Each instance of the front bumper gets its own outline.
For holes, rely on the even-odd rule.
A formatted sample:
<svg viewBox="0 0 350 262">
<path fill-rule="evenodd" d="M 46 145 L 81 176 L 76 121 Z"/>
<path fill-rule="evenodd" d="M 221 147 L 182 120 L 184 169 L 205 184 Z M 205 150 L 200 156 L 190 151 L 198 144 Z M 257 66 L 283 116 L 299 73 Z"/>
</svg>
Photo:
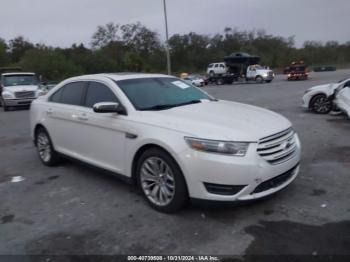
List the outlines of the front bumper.
<svg viewBox="0 0 350 262">
<path fill-rule="evenodd" d="M 306 95 L 305 93 L 302 99 L 302 107 L 306 109 L 309 109 L 310 96 L 306 93 Z"/>
<path fill-rule="evenodd" d="M 290 74 L 292 75 L 288 75 L 287 78 L 289 80 L 306 80 L 308 78 L 308 74 Z"/>
<path fill-rule="evenodd" d="M 266 76 L 263 76 L 263 79 L 266 81 L 272 81 L 274 78 L 274 76 L 270 75 Z"/>
<path fill-rule="evenodd" d="M 200 81 L 200 83 L 198 80 L 197 82 L 193 82 L 193 86 L 194 85 L 198 87 L 200 87 L 204 86 L 205 82 L 204 84 L 204 81 Z"/>
<path fill-rule="evenodd" d="M 272 194 L 284 188 L 295 179 L 299 172 L 300 153 L 301 153 L 299 138 L 297 138 L 297 150 L 293 157 L 282 163 L 273 165 L 264 160 L 257 152 L 257 143 L 250 144 L 248 151 L 245 157 L 228 156 L 197 151 L 189 149 L 179 155 L 182 170 L 186 180 L 190 197 L 196 199 L 219 201 L 237 201 L 258 199 Z M 206 184 L 237 186 L 243 186 L 241 190 L 233 195 L 209 193 Z M 278 177 L 290 172 L 288 177 L 284 176 L 283 180 L 277 178 Z M 274 180 L 276 178 L 276 184 L 268 186 L 269 182 Z M 262 184 L 265 183 L 265 188 Z"/>
<path fill-rule="evenodd" d="M 33 100 L 37 99 L 35 98 L 28 98 L 24 99 L 3 99 L 3 101 L 6 107 L 7 106 L 13 107 L 18 106 L 26 106 L 31 104 Z"/>
</svg>

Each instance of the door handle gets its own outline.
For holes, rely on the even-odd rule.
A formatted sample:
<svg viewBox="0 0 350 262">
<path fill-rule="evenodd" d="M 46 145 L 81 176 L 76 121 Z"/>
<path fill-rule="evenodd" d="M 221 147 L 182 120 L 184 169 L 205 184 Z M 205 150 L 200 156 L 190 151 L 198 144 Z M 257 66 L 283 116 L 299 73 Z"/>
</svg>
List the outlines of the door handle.
<svg viewBox="0 0 350 262">
<path fill-rule="evenodd" d="M 53 113 L 53 109 L 51 108 L 50 108 L 46 110 L 47 115 L 51 115 Z"/>
<path fill-rule="evenodd" d="M 85 121 L 89 119 L 87 115 L 85 113 L 78 115 L 77 119 L 78 118 L 80 120 L 81 120 Z"/>
</svg>

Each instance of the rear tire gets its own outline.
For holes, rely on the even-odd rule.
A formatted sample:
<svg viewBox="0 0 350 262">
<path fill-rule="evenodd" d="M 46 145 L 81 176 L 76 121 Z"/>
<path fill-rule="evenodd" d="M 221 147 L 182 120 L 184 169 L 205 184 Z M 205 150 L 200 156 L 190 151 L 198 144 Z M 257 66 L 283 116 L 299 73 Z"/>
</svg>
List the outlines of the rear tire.
<svg viewBox="0 0 350 262">
<path fill-rule="evenodd" d="M 165 151 L 159 148 L 154 147 L 143 152 L 137 162 L 136 171 L 136 175 L 137 183 L 145 198 L 152 208 L 161 212 L 168 213 L 172 213 L 177 211 L 183 207 L 188 201 L 188 194 L 186 182 L 180 168 L 174 159 Z"/>
<path fill-rule="evenodd" d="M 219 85 L 223 85 L 224 84 L 224 80 L 222 78 L 218 78 L 216 81 L 216 84 Z"/>
<path fill-rule="evenodd" d="M 326 95 L 321 94 L 315 96 L 311 99 L 309 107 L 314 113 L 321 114 L 327 114 L 331 111 L 333 107 L 333 103 L 332 102 Z"/>
<path fill-rule="evenodd" d="M 59 155 L 54 149 L 52 142 L 48 133 L 43 127 L 41 127 L 36 131 L 35 136 L 35 145 L 36 145 L 39 157 L 43 164 L 49 166 L 54 166 L 61 162 L 61 158 Z"/>
</svg>

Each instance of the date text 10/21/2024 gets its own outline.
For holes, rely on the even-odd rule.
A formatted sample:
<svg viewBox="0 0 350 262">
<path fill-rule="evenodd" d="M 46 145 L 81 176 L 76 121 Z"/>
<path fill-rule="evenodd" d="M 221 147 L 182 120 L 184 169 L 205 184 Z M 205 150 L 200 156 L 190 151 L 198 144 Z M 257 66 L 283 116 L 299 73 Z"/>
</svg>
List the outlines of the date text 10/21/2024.
<svg viewBox="0 0 350 262">
<path fill-rule="evenodd" d="M 200 255 L 196 256 L 183 256 L 175 255 L 172 255 L 168 256 L 128 256 L 127 259 L 129 261 L 218 261 L 220 260 L 219 257 L 215 256 Z"/>
</svg>

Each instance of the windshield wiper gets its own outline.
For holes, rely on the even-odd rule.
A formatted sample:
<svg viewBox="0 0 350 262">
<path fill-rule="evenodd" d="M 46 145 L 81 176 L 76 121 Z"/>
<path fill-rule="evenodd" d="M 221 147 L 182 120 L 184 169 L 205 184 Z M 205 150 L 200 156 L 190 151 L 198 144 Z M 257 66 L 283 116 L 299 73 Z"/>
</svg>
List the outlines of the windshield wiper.
<svg viewBox="0 0 350 262">
<path fill-rule="evenodd" d="M 203 101 L 196 99 L 198 100 L 193 100 L 182 103 L 177 104 L 174 106 L 180 106 L 192 104 L 200 103 Z"/>
<path fill-rule="evenodd" d="M 169 109 L 175 107 L 187 105 L 192 104 L 201 103 L 201 100 L 191 100 L 186 102 L 175 104 L 161 104 L 145 108 L 140 109 L 143 111 L 161 110 L 164 110 Z"/>
<path fill-rule="evenodd" d="M 152 106 L 150 107 L 140 109 L 143 111 L 161 110 L 163 110 L 168 109 L 174 107 L 174 105 L 170 104 L 160 104 L 158 105 Z"/>
</svg>

